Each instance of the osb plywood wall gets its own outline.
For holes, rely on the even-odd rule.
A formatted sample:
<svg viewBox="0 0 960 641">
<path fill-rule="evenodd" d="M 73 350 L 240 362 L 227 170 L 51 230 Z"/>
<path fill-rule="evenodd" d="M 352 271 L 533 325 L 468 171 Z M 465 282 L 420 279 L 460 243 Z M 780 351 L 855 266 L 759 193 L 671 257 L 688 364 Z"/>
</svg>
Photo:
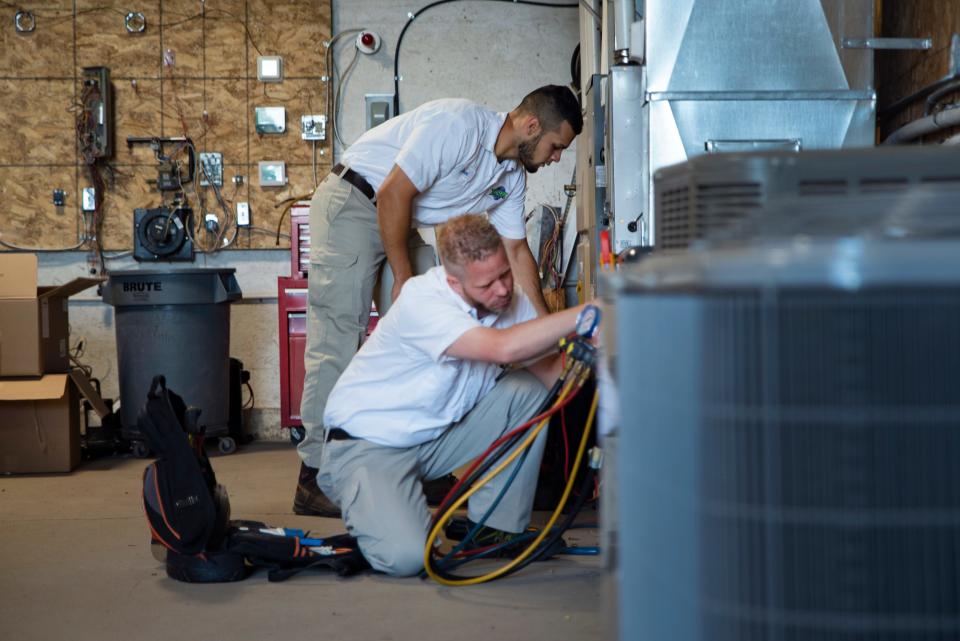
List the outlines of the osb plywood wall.
<svg viewBox="0 0 960 641">
<path fill-rule="evenodd" d="M 323 42 L 330 37 L 331 9 L 329 0 L 138 0 L 135 7 L 127 0 L 46 0 L 35 3 L 0 3 L 0 232 L 4 241 L 34 247 L 67 247 L 77 244 L 82 188 L 92 186 L 77 150 L 75 123 L 84 66 L 104 66 L 110 69 L 115 107 L 115 152 L 109 163 L 107 192 L 103 201 L 103 238 L 106 249 L 129 249 L 132 245 L 133 209 L 159 206 L 163 196 L 146 181 L 156 179 L 157 165 L 149 146 L 126 146 L 127 136 L 190 136 L 199 150 L 223 153 L 224 195 L 233 212 L 233 202 L 249 201 L 254 228 L 274 231 L 283 209 L 274 206 L 290 197 L 311 193 L 314 186 L 314 148 L 300 137 L 300 115 L 325 113 L 326 93 Z M 287 131 L 278 135 L 258 135 L 254 129 L 254 106 L 285 106 Z M 260 160 L 285 160 L 289 182 L 286 187 L 260 188 L 256 171 Z M 282 55 L 284 80 L 274 85 L 257 81 L 257 56 Z M 271 232 L 243 230 L 234 247 L 275 247 Z M 33 11 L 36 27 L 32 33 L 16 33 L 13 18 L 19 7 Z M 147 25 L 143 34 L 128 34 L 123 20 L 130 9 L 144 13 Z M 317 173 L 321 179 L 329 169 L 329 140 L 316 143 Z M 52 190 L 67 191 L 65 206 L 54 207 Z M 242 174 L 244 182 L 237 188 L 230 179 Z M 207 189 L 208 211 L 214 195 Z"/>
<path fill-rule="evenodd" d="M 951 38 L 954 33 L 960 33 L 960 3 L 956 0 L 883 0 L 881 8 L 882 35 L 886 37 L 917 38 L 928 37 L 933 39 L 933 48 L 925 51 L 880 51 L 877 56 L 878 112 L 882 115 L 887 106 L 946 76 L 950 71 Z M 920 99 L 897 115 L 878 119 L 881 139 L 906 123 L 924 115 L 925 99 Z M 938 133 L 934 138 L 938 140 L 957 132 L 957 128 Z M 944 103 L 960 98 L 960 91 L 950 96 L 944 96 Z"/>
</svg>

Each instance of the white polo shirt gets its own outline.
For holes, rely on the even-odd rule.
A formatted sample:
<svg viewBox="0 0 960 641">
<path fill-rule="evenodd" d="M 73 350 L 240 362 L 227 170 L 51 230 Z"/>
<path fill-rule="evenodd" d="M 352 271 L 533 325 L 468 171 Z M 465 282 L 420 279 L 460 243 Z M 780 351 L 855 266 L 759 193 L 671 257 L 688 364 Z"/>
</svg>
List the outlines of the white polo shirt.
<svg viewBox="0 0 960 641">
<path fill-rule="evenodd" d="M 515 160 L 498 161 L 494 152 L 496 140 L 507 114 L 494 112 L 464 99 L 443 99 L 429 102 L 413 110 L 391 119 L 363 134 L 342 156 L 342 162 L 365 178 L 376 191 L 396 163 L 421 193 L 413 201 L 414 226 L 434 226 L 460 214 L 487 212 L 491 223 L 502 236 L 513 239 L 525 238 L 524 215 L 525 169 Z"/>
<path fill-rule="evenodd" d="M 501 369 L 498 364 L 457 359 L 444 354 L 448 347 L 467 331 L 480 326 L 502 328 L 536 318 L 536 311 L 519 287 L 515 287 L 512 305 L 499 315 L 490 314 L 478 320 L 476 311 L 448 286 L 443 266 L 439 266 L 407 281 L 400 296 L 346 368 L 327 399 L 323 424 L 329 428 L 340 427 L 353 436 L 386 446 L 410 447 L 435 439 L 472 409 L 493 387 Z"/>
</svg>

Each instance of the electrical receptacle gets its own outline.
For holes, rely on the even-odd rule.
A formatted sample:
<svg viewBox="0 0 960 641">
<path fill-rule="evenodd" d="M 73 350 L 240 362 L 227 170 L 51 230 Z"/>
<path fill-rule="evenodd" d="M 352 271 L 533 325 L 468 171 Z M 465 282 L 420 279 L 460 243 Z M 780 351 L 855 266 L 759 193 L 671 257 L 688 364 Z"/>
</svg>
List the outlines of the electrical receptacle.
<svg viewBox="0 0 960 641">
<path fill-rule="evenodd" d="M 204 225 L 206 230 L 211 233 L 218 233 L 219 229 L 219 221 L 217 215 L 213 213 L 206 213 L 204 220 Z"/>
<path fill-rule="evenodd" d="M 250 226 L 250 213 L 249 204 L 246 202 L 238 202 L 236 205 L 237 225 L 241 227 Z"/>
</svg>

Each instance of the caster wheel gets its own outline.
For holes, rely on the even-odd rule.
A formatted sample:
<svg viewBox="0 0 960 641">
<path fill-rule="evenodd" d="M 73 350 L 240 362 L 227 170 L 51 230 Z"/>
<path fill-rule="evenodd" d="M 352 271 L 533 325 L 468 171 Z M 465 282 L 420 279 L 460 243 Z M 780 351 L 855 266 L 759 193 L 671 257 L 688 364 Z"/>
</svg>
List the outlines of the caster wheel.
<svg viewBox="0 0 960 641">
<path fill-rule="evenodd" d="M 218 441 L 218 450 L 223 454 L 228 454 L 233 453 L 236 449 L 236 444 L 235 440 L 231 437 L 221 437 Z"/>
<path fill-rule="evenodd" d="M 132 451 L 135 457 L 140 458 L 146 458 L 150 455 L 150 450 L 146 443 L 139 441 L 134 441 L 132 447 Z"/>
<path fill-rule="evenodd" d="M 303 441 L 305 437 L 305 433 L 304 428 L 300 427 L 289 427 L 289 433 L 290 441 L 295 445 L 297 445 Z"/>
</svg>

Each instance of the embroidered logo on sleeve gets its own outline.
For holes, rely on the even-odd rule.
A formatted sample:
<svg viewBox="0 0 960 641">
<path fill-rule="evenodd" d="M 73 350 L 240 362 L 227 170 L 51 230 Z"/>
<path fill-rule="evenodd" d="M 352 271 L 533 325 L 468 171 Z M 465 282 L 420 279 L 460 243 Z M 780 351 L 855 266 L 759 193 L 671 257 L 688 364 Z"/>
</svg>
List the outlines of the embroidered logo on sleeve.
<svg viewBox="0 0 960 641">
<path fill-rule="evenodd" d="M 506 190 L 501 186 L 497 186 L 491 190 L 490 195 L 496 200 L 501 200 L 506 198 L 508 194 Z"/>
</svg>

